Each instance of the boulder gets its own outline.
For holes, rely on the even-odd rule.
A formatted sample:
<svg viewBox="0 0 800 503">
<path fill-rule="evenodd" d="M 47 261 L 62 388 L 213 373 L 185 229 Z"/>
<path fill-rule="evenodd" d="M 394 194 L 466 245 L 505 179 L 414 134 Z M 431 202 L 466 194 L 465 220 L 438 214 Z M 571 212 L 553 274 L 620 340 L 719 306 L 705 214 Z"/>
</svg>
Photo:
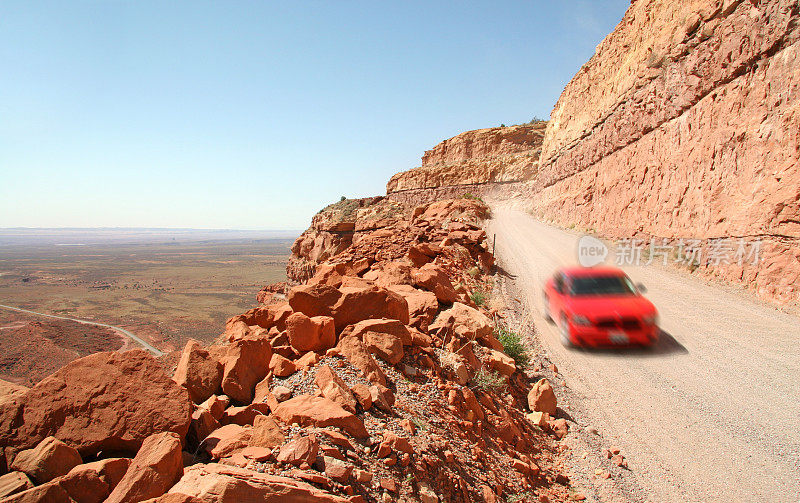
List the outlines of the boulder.
<svg viewBox="0 0 800 503">
<path fill-rule="evenodd" d="M 342 295 L 337 288 L 323 284 L 315 284 L 313 285 L 300 285 L 292 288 L 289 293 L 288 298 L 289 304 L 294 312 L 299 312 L 304 314 L 309 317 L 322 316 L 332 316 L 332 308 Z"/>
<path fill-rule="evenodd" d="M 67 473 L 74 467 L 83 462 L 77 450 L 67 445 L 51 435 L 41 441 L 36 447 L 19 452 L 10 467 L 11 469 L 25 473 L 37 484 L 42 484 Z"/>
<path fill-rule="evenodd" d="M 184 438 L 189 426 L 191 404 L 187 390 L 177 384 L 165 374 L 162 365 L 145 350 L 132 350 L 125 352 L 100 352 L 71 362 L 40 382 L 21 397 L 0 407 L 0 446 L 19 450 L 33 447 L 46 437 L 53 436 L 79 451 L 86 458 L 101 451 L 135 451 L 147 437 L 154 433 L 172 431 Z"/>
<path fill-rule="evenodd" d="M 269 414 L 270 410 L 270 406 L 266 403 L 254 403 L 249 405 L 236 407 L 230 407 L 226 409 L 220 421 L 221 424 L 237 424 L 243 426 L 252 425 L 256 417 Z"/>
<path fill-rule="evenodd" d="M 436 295 L 431 292 L 415 288 L 409 285 L 393 285 L 388 288 L 393 292 L 402 296 L 406 301 L 409 307 L 409 325 L 419 328 L 420 330 L 427 331 L 430 324 L 434 319 L 439 308 L 439 304 Z"/>
<path fill-rule="evenodd" d="M 356 412 L 356 406 L 357 402 L 351 391 L 341 377 L 328 365 L 321 365 L 317 370 L 315 377 L 315 382 L 321 391 L 323 396 L 335 402 L 347 410 L 354 413 Z"/>
<path fill-rule="evenodd" d="M 334 328 L 334 319 L 328 316 L 320 316 L 310 317 L 301 312 L 296 312 L 287 318 L 287 333 L 291 346 L 299 353 L 304 353 L 310 351 L 319 352 L 323 352 L 336 345 L 336 336 Z"/>
<path fill-rule="evenodd" d="M 269 368 L 273 375 L 279 377 L 287 377 L 297 371 L 295 364 L 290 360 L 278 354 L 273 354 L 269 364 Z"/>
<path fill-rule="evenodd" d="M 254 421 L 249 445 L 253 447 L 260 447 L 270 449 L 281 445 L 285 442 L 285 437 L 280 427 L 272 416 L 257 416 Z"/>
<path fill-rule="evenodd" d="M 0 477 L 0 499 L 25 491 L 34 487 L 33 484 L 26 474 L 18 471 L 14 471 L 1 476 Z"/>
<path fill-rule="evenodd" d="M 404 453 L 413 454 L 414 450 L 407 438 L 399 436 L 389 431 L 385 431 L 383 435 L 383 439 L 376 453 L 377 457 L 384 458 L 393 453 Z"/>
<path fill-rule="evenodd" d="M 127 458 L 108 458 L 97 461 L 83 464 L 74 467 L 67 475 L 75 475 L 85 471 L 90 471 L 96 473 L 99 479 L 103 481 L 108 487 L 109 492 L 115 488 L 125 475 L 131 463 L 131 459 Z"/>
<path fill-rule="evenodd" d="M 0 379 L 0 406 L 4 403 L 12 400 L 17 397 L 21 397 L 29 388 L 21 385 L 6 381 Z"/>
<path fill-rule="evenodd" d="M 319 449 L 319 442 L 314 435 L 308 435 L 293 440 L 281 446 L 277 459 L 278 462 L 290 464 L 295 466 L 299 466 L 303 463 L 311 465 L 316 461 Z"/>
<path fill-rule="evenodd" d="M 202 443 L 202 448 L 210 455 L 212 459 L 219 459 L 230 455 L 247 447 L 251 441 L 253 428 L 240 426 L 235 424 L 229 424 L 219 428 L 207 436 Z"/>
<path fill-rule="evenodd" d="M 494 370 L 506 376 L 511 376 L 516 370 L 516 365 L 514 359 L 499 351 L 489 350 L 489 367 Z"/>
<path fill-rule="evenodd" d="M 287 424 L 297 423 L 303 426 L 313 426 L 322 427 L 331 426 L 340 428 L 356 438 L 365 438 L 369 435 L 361 419 L 346 410 L 333 401 L 326 398 L 307 395 L 300 395 L 279 404 L 273 412 L 276 418 Z"/>
<path fill-rule="evenodd" d="M 341 498 L 320 490 L 309 484 L 291 478 L 265 474 L 238 467 L 212 463 L 195 465 L 186 469 L 183 477 L 169 492 L 200 498 L 205 503 L 252 502 L 275 503 L 311 502 L 320 503 L 348 503 L 347 499 Z"/>
<path fill-rule="evenodd" d="M 230 399 L 225 395 L 212 395 L 198 407 L 207 409 L 217 421 L 221 418 L 224 411 L 230 403 Z"/>
<path fill-rule="evenodd" d="M 2 503 L 75 503 L 75 501 L 65 489 L 55 482 L 50 482 L 15 494 L 2 500 Z"/>
<path fill-rule="evenodd" d="M 361 406 L 364 411 L 369 410 L 372 405 L 372 395 L 368 386 L 360 383 L 356 383 L 351 389 L 353 394 Z"/>
<path fill-rule="evenodd" d="M 71 499 L 77 503 L 102 503 L 109 495 L 110 490 L 108 485 L 102 480 L 97 472 L 93 470 L 73 470 L 67 474 L 57 478 L 50 482 L 50 484 L 59 486 L 69 495 Z"/>
<path fill-rule="evenodd" d="M 398 320 L 392 319 L 378 318 L 380 319 L 369 319 L 361 321 L 355 324 L 352 329 L 348 329 L 348 334 L 363 339 L 369 333 L 389 334 L 398 338 L 403 345 L 411 345 L 413 342 L 412 334 L 408 327 Z"/>
<path fill-rule="evenodd" d="M 219 421 L 215 418 L 211 412 L 203 407 L 198 407 L 192 414 L 192 418 L 187 437 L 187 441 L 190 446 L 195 447 L 199 445 L 209 434 L 220 427 Z"/>
<path fill-rule="evenodd" d="M 543 378 L 536 382 L 528 394 L 527 399 L 530 410 L 534 412 L 544 412 L 550 415 L 555 415 L 557 408 L 557 401 L 556 396 L 552 387 L 548 380 Z"/>
<path fill-rule="evenodd" d="M 450 304 L 456 301 L 458 297 L 453 285 L 444 269 L 440 265 L 429 263 L 412 272 L 412 278 L 415 285 L 434 293 L 439 302 Z"/>
<path fill-rule="evenodd" d="M 473 340 L 481 340 L 493 335 L 494 329 L 490 319 L 480 311 L 464 304 L 455 302 L 452 307 L 440 313 L 429 327 L 430 333 L 452 333 L 462 338 Z"/>
<path fill-rule="evenodd" d="M 187 389 L 192 400 L 196 403 L 201 403 L 207 399 L 219 389 L 222 381 L 223 365 L 206 350 L 198 341 L 190 339 L 185 346 L 173 377 L 174 381 Z"/>
<path fill-rule="evenodd" d="M 337 346 L 338 351 L 343 356 L 356 368 L 362 372 L 365 378 L 374 383 L 385 385 L 386 381 L 385 374 L 371 355 L 364 343 L 357 337 L 350 336 L 343 333 Z"/>
<path fill-rule="evenodd" d="M 398 320 L 405 324 L 409 323 L 409 314 L 408 305 L 403 297 L 384 288 L 373 286 L 367 287 L 344 287 L 340 288 L 341 296 L 333 307 L 333 316 L 337 333 L 342 331 L 346 327 L 364 320 L 378 318 L 385 318 Z"/>
<path fill-rule="evenodd" d="M 230 343 L 224 362 L 224 371 L 222 385 L 223 392 L 233 400 L 242 403 L 250 403 L 253 399 L 254 386 L 267 375 L 272 354 L 272 349 L 266 336 L 260 337 L 248 337 Z"/>
<path fill-rule="evenodd" d="M 168 432 L 151 435 L 143 443 L 130 465 L 125 475 L 108 497 L 105 503 L 134 503 L 162 495 L 180 479 L 183 473 L 183 459 L 181 451 L 181 439 L 174 433 Z"/>
<path fill-rule="evenodd" d="M 168 493 L 158 497 L 146 500 L 141 503 L 206 503 L 205 501 L 195 497 L 183 494 L 177 493 Z"/>
</svg>

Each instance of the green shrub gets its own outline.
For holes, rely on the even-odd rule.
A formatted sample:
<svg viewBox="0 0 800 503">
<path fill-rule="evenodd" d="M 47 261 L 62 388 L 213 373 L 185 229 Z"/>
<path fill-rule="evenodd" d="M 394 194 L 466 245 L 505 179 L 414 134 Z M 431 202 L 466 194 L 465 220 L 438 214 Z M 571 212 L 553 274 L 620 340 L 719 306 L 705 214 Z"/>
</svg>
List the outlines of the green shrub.
<svg viewBox="0 0 800 503">
<path fill-rule="evenodd" d="M 492 391 L 503 387 L 506 383 L 506 379 L 500 374 L 494 371 L 481 368 L 473 377 L 474 386 L 484 391 Z"/>
<path fill-rule="evenodd" d="M 479 201 L 483 203 L 484 202 L 482 198 L 471 193 L 466 193 L 461 196 L 461 197 L 465 199 L 471 199 Z"/>
<path fill-rule="evenodd" d="M 478 289 L 473 291 L 470 295 L 470 299 L 474 302 L 476 306 L 483 306 L 486 302 L 489 296 L 488 293 L 482 290 Z"/>
<path fill-rule="evenodd" d="M 473 266 L 473 267 L 467 270 L 467 274 L 469 274 L 472 278 L 476 278 L 480 275 L 480 270 L 478 266 Z"/>
<path fill-rule="evenodd" d="M 497 333 L 497 338 L 502 345 L 506 354 L 514 359 L 517 366 L 522 369 L 526 368 L 530 359 L 527 348 L 524 344 L 520 335 L 506 327 L 500 327 Z"/>
</svg>

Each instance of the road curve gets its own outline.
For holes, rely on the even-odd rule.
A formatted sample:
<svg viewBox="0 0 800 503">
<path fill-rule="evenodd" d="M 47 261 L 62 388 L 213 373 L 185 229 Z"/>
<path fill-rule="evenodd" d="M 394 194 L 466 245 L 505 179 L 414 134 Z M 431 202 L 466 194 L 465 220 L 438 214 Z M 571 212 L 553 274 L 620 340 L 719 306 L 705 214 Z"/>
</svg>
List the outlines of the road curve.
<svg viewBox="0 0 800 503">
<path fill-rule="evenodd" d="M 496 234 L 498 264 L 516 279 L 544 346 L 579 403 L 582 420 L 598 428 L 605 439 L 620 446 L 628 458 L 637 500 L 656 502 L 800 502 L 800 319 L 769 307 L 734 289 L 711 285 L 681 272 L 660 267 L 625 267 L 632 280 L 646 284 L 649 297 L 660 311 L 663 334 L 658 346 L 650 350 L 593 351 L 566 349 L 560 344 L 556 328 L 543 320 L 541 293 L 543 283 L 556 267 L 576 263 L 578 233 L 561 230 L 537 221 L 528 214 L 509 208 L 493 208 L 493 218 L 488 224 L 489 235 Z"/>
<path fill-rule="evenodd" d="M 2 308 L 25 313 L 30 314 L 71 321 L 83 324 L 92 325 L 108 328 L 121 333 L 140 345 L 145 349 L 151 352 L 154 356 L 158 357 L 163 355 L 164 353 L 132 333 L 122 328 L 111 325 L 85 320 L 37 312 L 20 308 L 0 304 L 0 308 Z"/>
</svg>

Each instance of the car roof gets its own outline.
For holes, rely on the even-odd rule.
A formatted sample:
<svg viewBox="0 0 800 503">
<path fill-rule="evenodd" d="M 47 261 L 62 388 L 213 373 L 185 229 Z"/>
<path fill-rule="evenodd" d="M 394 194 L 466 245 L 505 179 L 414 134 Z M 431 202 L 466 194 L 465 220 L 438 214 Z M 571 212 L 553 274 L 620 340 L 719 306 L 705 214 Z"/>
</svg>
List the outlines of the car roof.
<svg viewBox="0 0 800 503">
<path fill-rule="evenodd" d="M 593 267 L 586 267 L 575 266 L 571 267 L 567 267 L 560 269 L 564 274 L 570 277 L 581 277 L 604 276 L 626 276 L 626 274 L 620 269 L 616 267 L 605 266 Z"/>
</svg>

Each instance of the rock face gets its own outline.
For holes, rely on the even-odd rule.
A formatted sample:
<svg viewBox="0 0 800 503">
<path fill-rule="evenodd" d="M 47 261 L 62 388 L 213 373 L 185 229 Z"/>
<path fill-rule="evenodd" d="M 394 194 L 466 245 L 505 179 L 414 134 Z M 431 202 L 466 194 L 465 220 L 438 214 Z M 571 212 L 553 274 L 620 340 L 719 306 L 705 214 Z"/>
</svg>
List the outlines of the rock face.
<svg viewBox="0 0 800 503">
<path fill-rule="evenodd" d="M 223 365 L 207 350 L 203 349 L 200 343 L 195 340 L 190 340 L 186 344 L 173 377 L 178 384 L 184 386 L 189 392 L 190 396 L 195 403 L 202 403 L 219 389 L 222 379 Z"/>
<path fill-rule="evenodd" d="M 749 242 L 761 239 L 761 263 L 699 265 L 724 279 L 751 284 L 760 295 L 780 301 L 796 300 L 800 285 L 800 114 L 800 26 L 796 0 L 740 1 L 693 0 L 687 1 L 639 0 L 631 5 L 620 24 L 598 47 L 595 54 L 570 81 L 553 110 L 542 149 L 540 171 L 533 186 L 533 212 L 561 224 L 594 229 L 611 238 L 642 236 L 703 239 L 731 237 Z"/>
<path fill-rule="evenodd" d="M 183 473 L 183 463 L 181 451 L 181 441 L 177 434 L 166 432 L 149 436 L 143 443 L 136 456 L 131 463 L 125 475 L 107 499 L 106 503 L 135 503 L 149 498 L 161 496 L 176 482 L 180 479 Z"/>
<path fill-rule="evenodd" d="M 171 493 L 182 494 L 199 498 L 203 501 L 209 503 L 250 502 L 316 502 L 343 503 L 347 500 L 319 490 L 308 484 L 289 478 L 259 473 L 247 469 L 211 463 L 203 465 L 197 465 L 187 468 L 183 477 L 170 491 Z"/>
<path fill-rule="evenodd" d="M 25 473 L 35 482 L 41 484 L 67 473 L 73 468 L 82 463 L 82 458 L 76 450 L 52 436 L 46 438 L 35 447 L 19 452 L 14 459 L 10 469 Z"/>
<path fill-rule="evenodd" d="M 504 183 L 528 180 L 536 174 L 546 122 L 537 122 L 532 124 L 484 129 L 465 132 L 442 142 L 423 154 L 421 166 L 405 172 L 394 175 L 387 184 L 387 194 L 391 195 L 411 191 L 424 198 L 424 192 L 445 187 L 468 187 L 465 191 L 474 190 L 482 193 L 481 186 L 494 183 Z"/>
<path fill-rule="evenodd" d="M 145 350 L 135 350 L 122 353 L 108 352 L 98 353 L 73 361 L 32 388 L 20 397 L 0 406 L 0 446 L 15 451 L 33 447 L 46 437 L 53 436 L 79 451 L 85 457 L 104 451 L 136 451 L 144 439 L 156 432 L 171 431 L 184 438 L 190 422 L 190 403 L 188 392 L 167 376 L 159 363 Z"/>
</svg>

